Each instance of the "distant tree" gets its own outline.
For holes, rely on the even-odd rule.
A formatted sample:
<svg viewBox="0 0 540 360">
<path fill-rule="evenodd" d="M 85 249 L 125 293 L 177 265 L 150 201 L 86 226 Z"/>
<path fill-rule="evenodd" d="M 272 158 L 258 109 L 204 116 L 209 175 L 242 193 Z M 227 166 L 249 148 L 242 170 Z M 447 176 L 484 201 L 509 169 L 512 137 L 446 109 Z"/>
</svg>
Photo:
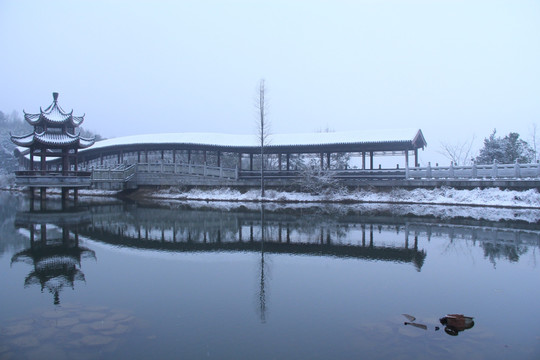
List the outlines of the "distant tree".
<svg viewBox="0 0 540 360">
<path fill-rule="evenodd" d="M 100 141 L 106 139 L 99 134 L 97 134 L 93 132 L 82 127 L 80 129 L 80 133 L 82 137 L 89 138 L 95 137 L 95 141 Z"/>
<path fill-rule="evenodd" d="M 472 153 L 472 148 L 474 143 L 475 137 L 473 136 L 470 140 L 466 140 L 462 142 L 453 143 L 449 143 L 445 142 L 441 143 L 441 149 L 439 152 L 451 161 L 455 166 L 461 166 L 470 165 L 473 156 Z"/>
<path fill-rule="evenodd" d="M 266 93 L 265 82 L 263 78 L 260 81 L 257 101 L 256 106 L 258 114 L 257 125 L 257 134 L 260 146 L 260 183 L 261 197 L 264 197 L 265 193 L 264 182 L 265 156 L 264 151 L 266 146 L 268 145 L 269 131 L 270 124 L 267 118 L 267 105 L 265 97 Z"/>
<path fill-rule="evenodd" d="M 480 164 L 488 164 L 494 161 L 501 163 L 512 163 L 516 161 L 523 163 L 531 162 L 534 158 L 534 151 L 528 143 L 520 138 L 520 134 L 511 132 L 503 138 L 499 137 L 496 137 L 496 130 L 494 129 L 492 134 L 488 138 L 484 139 L 484 146 L 480 150 L 479 154 L 475 160 Z"/>
<path fill-rule="evenodd" d="M 538 160 L 538 150 L 537 152 L 538 146 L 537 125 L 538 124 L 534 123 L 531 125 L 530 132 L 530 140 L 531 146 L 533 150 L 534 158 L 533 160 L 536 161 Z"/>
</svg>

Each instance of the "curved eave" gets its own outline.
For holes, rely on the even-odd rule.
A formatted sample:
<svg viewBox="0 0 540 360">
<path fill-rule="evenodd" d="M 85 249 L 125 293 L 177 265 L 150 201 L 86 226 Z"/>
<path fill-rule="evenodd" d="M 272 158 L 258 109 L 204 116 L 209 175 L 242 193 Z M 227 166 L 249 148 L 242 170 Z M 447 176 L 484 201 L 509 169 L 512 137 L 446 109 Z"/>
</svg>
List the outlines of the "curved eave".
<svg viewBox="0 0 540 360">
<path fill-rule="evenodd" d="M 35 137 L 33 133 L 30 134 L 21 136 L 13 135 L 11 135 L 11 141 L 16 145 L 22 147 L 29 147 L 34 143 Z"/>
<path fill-rule="evenodd" d="M 84 120 L 84 114 L 81 116 L 73 116 L 73 110 L 68 113 L 63 110 L 55 101 L 49 107 L 44 110 L 40 108 L 40 114 L 31 114 L 27 113 L 23 110 L 25 119 L 30 125 L 35 126 L 40 124 L 44 122 L 48 124 L 58 125 L 70 122 L 69 123 L 75 127 L 80 126 Z"/>
<path fill-rule="evenodd" d="M 412 141 L 413 146 L 415 146 L 415 148 L 420 148 L 424 149 L 425 146 L 427 146 L 427 143 L 425 139 L 421 130 L 419 129 L 416 135 Z"/>
<path fill-rule="evenodd" d="M 90 147 L 95 144 L 95 138 L 89 139 L 80 137 L 79 140 L 79 148 L 81 149 L 85 149 Z"/>
<path fill-rule="evenodd" d="M 35 143 L 43 144 L 44 145 L 54 147 L 63 147 L 70 146 L 74 144 L 78 144 L 80 138 L 76 135 L 64 134 L 55 134 L 44 133 L 40 134 L 35 134 Z"/>
</svg>

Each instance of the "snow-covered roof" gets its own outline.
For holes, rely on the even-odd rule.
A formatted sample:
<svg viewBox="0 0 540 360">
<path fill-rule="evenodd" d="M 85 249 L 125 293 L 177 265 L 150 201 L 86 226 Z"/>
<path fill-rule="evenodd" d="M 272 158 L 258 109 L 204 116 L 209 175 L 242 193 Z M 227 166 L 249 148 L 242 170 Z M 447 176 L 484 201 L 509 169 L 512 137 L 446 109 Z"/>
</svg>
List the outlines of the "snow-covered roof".
<svg viewBox="0 0 540 360">
<path fill-rule="evenodd" d="M 11 135 L 12 142 L 21 147 L 29 147 L 35 143 L 39 143 L 43 144 L 47 146 L 66 146 L 76 144 L 78 144 L 78 148 L 87 148 L 94 144 L 94 140 L 80 137 L 78 134 L 73 135 L 68 133 L 56 133 L 45 132 L 41 133 L 31 133 L 27 135 L 21 136 Z"/>
<path fill-rule="evenodd" d="M 73 116 L 73 110 L 68 113 L 63 110 L 58 103 L 58 93 L 54 92 L 53 95 L 53 103 L 44 110 L 40 108 L 40 114 L 31 114 L 24 112 L 25 119 L 30 125 L 34 126 L 42 122 L 45 122 L 52 125 L 60 125 L 69 122 L 74 126 L 79 126 L 84 120 L 84 116 Z"/>
<path fill-rule="evenodd" d="M 419 135 L 425 144 L 421 131 L 417 129 L 395 129 L 379 131 L 373 130 L 342 132 L 330 132 L 287 134 L 270 134 L 267 139 L 266 146 L 294 146 L 317 145 L 344 144 L 369 143 L 396 142 L 413 142 Z M 121 137 L 98 141 L 90 148 L 93 150 L 101 148 L 135 144 L 189 144 L 231 147 L 255 147 L 260 146 L 260 138 L 254 134 L 240 135 L 216 133 L 166 133 L 162 134 L 150 134 Z"/>
</svg>

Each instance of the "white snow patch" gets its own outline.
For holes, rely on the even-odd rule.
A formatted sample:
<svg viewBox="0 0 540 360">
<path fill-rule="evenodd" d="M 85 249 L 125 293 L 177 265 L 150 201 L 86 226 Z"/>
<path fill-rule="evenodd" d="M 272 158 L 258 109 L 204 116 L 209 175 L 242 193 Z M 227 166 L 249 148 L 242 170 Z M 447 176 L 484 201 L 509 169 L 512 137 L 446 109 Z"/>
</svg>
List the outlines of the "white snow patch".
<svg viewBox="0 0 540 360">
<path fill-rule="evenodd" d="M 260 195 L 260 190 L 250 190 L 244 193 L 227 188 L 208 190 L 193 189 L 185 192 L 172 188 L 165 190 L 161 190 L 151 194 L 152 198 L 171 199 L 217 201 L 241 201 L 300 202 L 349 202 L 372 203 L 430 204 L 451 205 L 483 206 L 529 208 L 540 208 L 540 193 L 535 189 L 523 191 L 509 190 L 501 190 L 496 188 L 465 190 L 459 190 L 451 188 L 421 189 L 397 189 L 387 192 L 379 192 L 368 190 L 350 191 L 342 191 L 331 194 L 316 195 L 296 192 L 284 192 L 272 190 L 267 190 L 263 199 Z"/>
</svg>

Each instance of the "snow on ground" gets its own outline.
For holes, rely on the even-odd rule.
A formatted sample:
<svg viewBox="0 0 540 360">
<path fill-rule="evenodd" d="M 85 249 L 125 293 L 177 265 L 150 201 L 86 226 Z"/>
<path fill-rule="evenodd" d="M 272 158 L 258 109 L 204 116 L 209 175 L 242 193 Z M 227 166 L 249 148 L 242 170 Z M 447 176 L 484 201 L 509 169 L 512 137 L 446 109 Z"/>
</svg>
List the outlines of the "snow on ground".
<svg viewBox="0 0 540 360">
<path fill-rule="evenodd" d="M 398 189 L 387 192 L 364 190 L 327 195 L 314 195 L 302 193 L 267 190 L 264 199 L 268 211 L 280 209 L 294 209 L 310 207 L 316 207 L 319 212 L 331 214 L 346 213 L 351 210 L 363 214 L 388 212 L 395 216 L 429 216 L 443 219 L 458 218 L 492 221 L 522 221 L 530 223 L 540 223 L 540 194 L 535 190 L 519 191 L 491 189 L 458 190 L 450 188 L 441 188 L 437 189 L 416 189 L 412 190 Z M 163 202 L 179 200 L 193 207 L 207 207 L 218 208 L 229 211 L 236 208 L 243 207 L 254 210 L 259 208 L 261 199 L 259 190 L 251 190 L 244 193 L 232 189 L 199 190 L 195 189 L 182 193 L 176 188 L 149 193 L 146 197 Z"/>
<path fill-rule="evenodd" d="M 540 193 L 535 189 L 525 191 L 501 190 L 496 188 L 465 190 L 459 190 L 451 188 L 421 189 L 408 190 L 404 189 L 396 189 L 386 192 L 372 191 L 374 190 L 342 191 L 333 193 L 318 195 L 296 192 L 283 192 L 272 190 L 267 190 L 264 198 L 261 198 L 259 190 L 250 190 L 246 192 L 241 192 L 237 190 L 226 189 L 205 190 L 193 189 L 189 191 L 182 192 L 174 188 L 152 192 L 149 197 L 163 199 L 218 201 L 231 201 L 250 202 L 254 201 L 311 203 L 316 202 L 337 202 L 370 203 L 415 204 L 457 205 L 474 206 L 486 206 L 520 208 L 540 208 Z"/>
<path fill-rule="evenodd" d="M 441 219 L 448 219 L 463 218 L 493 222 L 504 221 L 520 221 L 530 223 L 540 223 L 540 209 L 518 208 L 490 208 L 488 212 L 485 207 L 475 207 L 456 205 L 451 206 L 445 205 L 418 204 L 362 203 L 298 203 L 285 203 L 271 202 L 265 204 L 265 209 L 270 212 L 288 210 L 308 211 L 319 214 L 337 215 L 358 214 L 365 216 L 386 214 L 395 216 L 431 217 Z M 203 209 L 208 208 L 226 211 L 242 211 L 246 209 L 252 211 L 260 211 L 260 202 L 220 201 L 190 200 L 182 200 L 160 199 L 156 202 L 173 208 L 186 205 L 194 209 Z"/>
</svg>

